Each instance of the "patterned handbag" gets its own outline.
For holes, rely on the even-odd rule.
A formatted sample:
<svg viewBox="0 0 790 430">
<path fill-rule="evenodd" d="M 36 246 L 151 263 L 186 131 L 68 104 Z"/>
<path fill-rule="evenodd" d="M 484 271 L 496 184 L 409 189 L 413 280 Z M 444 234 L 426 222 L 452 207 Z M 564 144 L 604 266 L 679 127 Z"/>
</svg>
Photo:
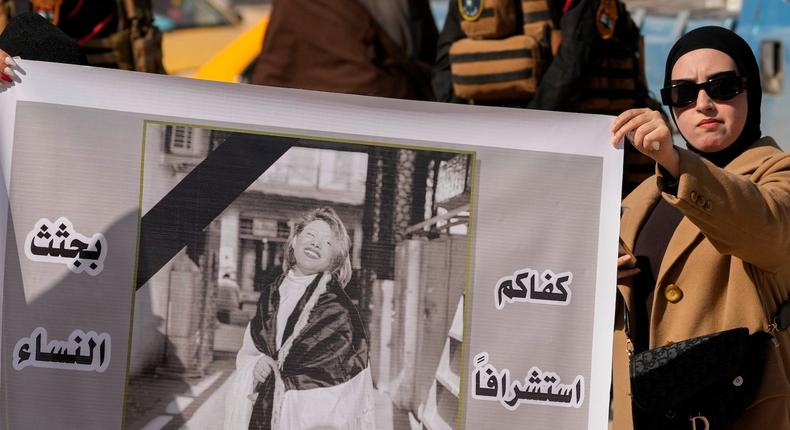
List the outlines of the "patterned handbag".
<svg viewBox="0 0 790 430">
<path fill-rule="evenodd" d="M 758 332 L 750 335 L 747 328 L 737 328 L 687 340 L 633 355 L 630 362 L 630 370 L 634 427 L 640 430 L 714 429 L 721 430 L 728 429 L 750 403 L 762 378 L 767 342 L 773 337 L 765 332 Z"/>
</svg>

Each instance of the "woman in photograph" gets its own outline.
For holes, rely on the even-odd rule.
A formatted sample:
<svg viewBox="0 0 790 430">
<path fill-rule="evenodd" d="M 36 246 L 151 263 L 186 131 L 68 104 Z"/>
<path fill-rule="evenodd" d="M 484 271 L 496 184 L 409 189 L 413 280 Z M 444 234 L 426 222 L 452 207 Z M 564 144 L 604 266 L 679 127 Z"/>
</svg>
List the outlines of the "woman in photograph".
<svg viewBox="0 0 790 430">
<path fill-rule="evenodd" d="M 759 356 L 755 379 L 732 377 L 725 384 L 733 389 L 753 383 L 755 392 L 743 399 L 743 410 L 731 409 L 718 416 L 674 417 L 671 410 L 661 415 L 682 420 L 684 428 L 725 428 L 728 420 L 732 429 L 790 429 L 790 335 L 773 316 L 790 295 L 790 154 L 783 152 L 772 138 L 762 136 L 760 127 L 761 85 L 757 62 L 748 44 L 734 33 L 721 27 L 699 27 L 677 40 L 667 59 L 662 97 L 688 149 L 673 146 L 672 133 L 659 112 L 647 109 L 628 110 L 617 117 L 612 126 L 614 144 L 627 136 L 634 146 L 657 163 L 656 175 L 646 180 L 623 201 L 621 224 L 622 255 L 618 261 L 618 295 L 614 349 L 614 429 L 664 428 L 652 423 L 640 426 L 635 406 L 639 404 L 629 378 L 629 358 L 644 351 L 743 326 L 751 333 L 768 332 L 757 348 L 748 349 L 747 356 Z M 712 362 L 728 360 L 726 354 L 706 356 Z M 681 401 L 681 407 L 693 408 L 694 397 Z M 708 363 L 695 363 L 699 372 Z M 682 382 L 671 388 L 681 390 Z"/>
<path fill-rule="evenodd" d="M 346 228 L 332 208 L 319 208 L 309 212 L 296 224 L 288 241 L 283 275 L 275 282 L 262 289 L 256 314 L 245 331 L 242 346 L 237 356 L 237 368 L 231 379 L 226 397 L 225 429 L 315 429 L 322 428 L 359 430 L 375 428 L 373 412 L 373 389 L 368 360 L 368 339 L 358 312 L 344 290 L 351 277 L 350 241 Z"/>
</svg>

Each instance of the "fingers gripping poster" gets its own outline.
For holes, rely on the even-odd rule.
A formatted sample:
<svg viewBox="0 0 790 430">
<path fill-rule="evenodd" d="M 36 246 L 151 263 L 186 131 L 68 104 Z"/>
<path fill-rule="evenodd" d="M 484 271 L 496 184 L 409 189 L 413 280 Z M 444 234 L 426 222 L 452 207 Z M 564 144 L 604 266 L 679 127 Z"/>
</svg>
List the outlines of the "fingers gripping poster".
<svg viewBox="0 0 790 430">
<path fill-rule="evenodd" d="M 21 82 L 0 91 L 0 165 L 2 169 L 0 265 L 0 428 L 169 429 L 451 429 L 520 428 L 607 429 L 622 151 L 610 147 L 609 117 L 415 102 L 210 82 L 21 60 Z"/>
</svg>

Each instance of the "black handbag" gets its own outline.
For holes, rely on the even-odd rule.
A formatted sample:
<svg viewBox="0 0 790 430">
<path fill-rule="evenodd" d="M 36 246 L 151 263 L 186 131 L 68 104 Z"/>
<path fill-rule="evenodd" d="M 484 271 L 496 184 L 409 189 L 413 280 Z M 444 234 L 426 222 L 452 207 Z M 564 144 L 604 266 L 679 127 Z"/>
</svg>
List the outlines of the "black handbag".
<svg viewBox="0 0 790 430">
<path fill-rule="evenodd" d="M 724 430 L 729 428 L 751 402 L 761 381 L 768 341 L 773 337 L 765 332 L 758 332 L 750 335 L 747 328 L 737 328 L 686 340 L 666 346 L 637 353 L 631 357 L 630 371 L 634 428 L 638 430 L 658 430 L 697 429 Z"/>
</svg>

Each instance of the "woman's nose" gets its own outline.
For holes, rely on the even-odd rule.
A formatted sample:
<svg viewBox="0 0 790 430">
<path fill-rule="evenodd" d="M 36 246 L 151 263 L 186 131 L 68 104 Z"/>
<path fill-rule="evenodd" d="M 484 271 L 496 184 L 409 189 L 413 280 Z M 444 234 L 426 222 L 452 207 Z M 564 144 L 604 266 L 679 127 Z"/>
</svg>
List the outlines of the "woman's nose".
<svg viewBox="0 0 790 430">
<path fill-rule="evenodd" d="M 714 101 L 707 93 L 704 89 L 700 88 L 697 98 L 696 102 L 696 106 L 697 110 L 702 111 L 709 111 L 715 108 Z"/>
</svg>

